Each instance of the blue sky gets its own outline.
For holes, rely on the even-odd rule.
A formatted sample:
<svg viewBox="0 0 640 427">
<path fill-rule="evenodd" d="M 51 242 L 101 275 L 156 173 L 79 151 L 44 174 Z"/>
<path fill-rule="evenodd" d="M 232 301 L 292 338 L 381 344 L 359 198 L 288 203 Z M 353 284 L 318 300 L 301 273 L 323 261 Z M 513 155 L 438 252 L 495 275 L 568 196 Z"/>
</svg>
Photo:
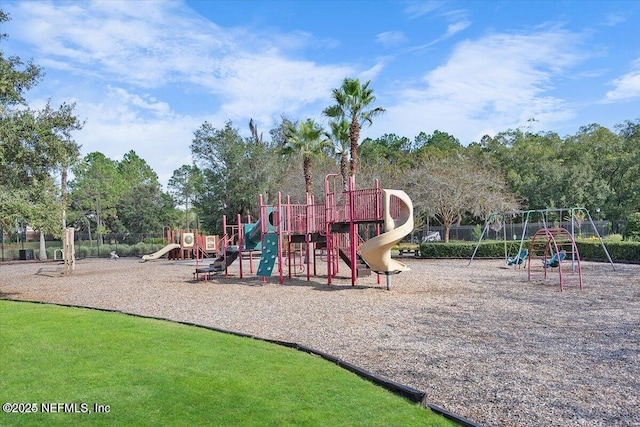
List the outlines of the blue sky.
<svg viewBox="0 0 640 427">
<path fill-rule="evenodd" d="M 363 133 L 374 138 L 390 132 L 413 139 L 420 132 L 447 131 L 466 145 L 488 135 L 513 128 L 556 132 L 562 136 L 575 134 L 581 126 L 596 123 L 613 129 L 616 124 L 640 118 L 640 1 L 155 1 L 3 1 L 1 7 L 13 19 L 1 29 L 10 36 L 1 46 L 6 55 L 16 55 L 42 66 L 47 76 L 28 96 L 32 107 L 40 107 L 49 99 L 54 106 L 75 101 L 77 115 L 87 123 L 75 136 L 85 154 L 97 150 L 117 161 L 131 149 L 148 162 L 165 185 L 174 170 L 193 161 L 189 147 L 195 130 L 206 120 L 219 128 L 229 119 L 248 137 L 248 121 L 252 117 L 266 136 L 283 114 L 294 120 L 310 117 L 325 124 L 321 111 L 332 103 L 331 92 L 348 76 L 370 81 L 379 105 L 388 111 Z"/>
</svg>

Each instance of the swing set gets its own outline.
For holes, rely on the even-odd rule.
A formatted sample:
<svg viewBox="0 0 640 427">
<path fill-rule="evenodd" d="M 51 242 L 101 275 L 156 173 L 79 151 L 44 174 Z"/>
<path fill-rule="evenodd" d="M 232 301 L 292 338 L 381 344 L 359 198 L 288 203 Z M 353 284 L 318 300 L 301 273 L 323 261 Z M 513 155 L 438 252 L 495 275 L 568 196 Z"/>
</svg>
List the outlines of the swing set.
<svg viewBox="0 0 640 427">
<path fill-rule="evenodd" d="M 492 213 L 488 216 L 480 238 L 469 261 L 468 266 L 472 262 L 482 241 L 489 233 L 489 228 L 496 231 L 503 230 L 505 262 L 516 269 L 526 264 L 529 280 L 538 271 L 542 272 L 546 280 L 549 269 L 558 268 L 560 287 L 561 292 L 566 279 L 563 275 L 562 267 L 563 261 L 571 261 L 571 271 L 577 274 L 580 289 L 582 289 L 582 278 L 579 252 L 574 239 L 576 228 L 581 229 L 582 223 L 588 221 L 600 242 L 602 248 L 613 270 L 615 266 L 591 216 L 586 208 L 578 207 L 573 208 L 514 211 Z M 517 253 L 513 256 L 508 256 L 507 233 L 506 221 L 519 216 L 523 217 L 521 238 Z M 558 219 L 554 221 L 554 227 L 549 227 L 549 221 L 553 215 Z M 541 261 L 541 268 L 536 268 L 533 263 L 536 259 Z M 529 236 L 528 232 L 533 234 L 527 248 L 525 242 Z M 534 225 L 531 221 L 535 217 L 539 218 L 540 222 Z M 562 227 L 565 212 L 569 214 L 564 220 L 568 227 Z M 513 233 L 513 240 L 517 239 L 517 235 Z"/>
</svg>

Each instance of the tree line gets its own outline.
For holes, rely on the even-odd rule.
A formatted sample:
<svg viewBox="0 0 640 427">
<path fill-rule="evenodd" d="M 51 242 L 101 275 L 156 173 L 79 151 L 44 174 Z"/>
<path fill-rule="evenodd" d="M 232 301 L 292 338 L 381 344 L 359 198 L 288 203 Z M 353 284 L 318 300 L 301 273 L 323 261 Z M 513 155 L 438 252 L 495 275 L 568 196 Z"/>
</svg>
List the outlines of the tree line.
<svg viewBox="0 0 640 427">
<path fill-rule="evenodd" d="M 340 175 L 344 184 L 357 176 L 357 187 L 369 187 L 378 179 L 382 187 L 404 189 L 414 201 L 417 222 L 435 220 L 448 228 L 453 225 L 481 223 L 491 212 L 578 206 L 597 212 L 600 219 L 625 220 L 640 210 L 640 120 L 622 122 L 611 130 L 596 124 L 581 127 L 575 135 L 563 137 L 551 132 L 532 132 L 525 128 L 508 130 L 465 146 L 447 132 L 420 133 L 412 139 L 390 133 L 360 141 L 361 126 L 369 125 L 386 110 L 375 105 L 376 97 L 369 83 L 347 77 L 332 93 L 334 103 L 320 113 L 327 121 L 326 128 L 313 119 L 295 120 L 282 116 L 265 137 L 251 119 L 247 137 L 230 120 L 221 127 L 205 122 L 194 131 L 190 146 L 193 164 L 178 166 L 164 191 L 154 170 L 132 150 L 116 161 L 96 151 L 80 158 L 80 147 L 72 136 L 84 127 L 71 104 L 32 110 L 25 101 L 25 93 L 45 77 L 42 68 L 0 51 L 0 226 L 5 232 L 24 222 L 49 235 L 58 236 L 67 224 L 100 237 L 105 233 L 159 233 L 165 228 L 198 228 L 210 233 L 220 233 L 222 214 L 234 219 L 236 214 L 258 216 L 258 195 L 273 203 L 279 191 L 300 203 L 313 198 L 320 203 L 324 194 L 324 180 L 327 173 Z M 10 18 L 0 11 L 0 23 Z"/>
<path fill-rule="evenodd" d="M 445 226 L 482 223 L 490 213 L 524 209 L 586 207 L 595 219 L 626 220 L 640 208 L 640 120 L 623 122 L 613 131 L 596 124 L 581 127 L 576 134 L 563 137 L 551 132 L 531 132 L 525 129 L 508 130 L 464 146 L 452 135 L 436 130 L 431 134 L 421 133 L 413 139 L 387 133 L 377 138 L 366 138 L 358 146 L 357 180 L 359 187 L 370 187 L 377 178 L 382 187 L 404 189 L 413 200 L 417 222 L 435 221 Z M 341 142 L 350 140 L 334 138 L 334 123 L 330 122 L 330 130 L 323 134 L 310 119 L 296 124 L 282 117 L 282 122 L 272 128 L 270 141 L 242 137 L 239 130 L 230 122 L 217 129 L 205 122 L 196 132 L 191 146 L 194 157 L 193 176 L 200 186 L 194 185 L 188 197 L 206 229 L 219 230 L 221 216 L 225 214 L 233 219 L 237 213 L 257 215 L 258 194 L 264 194 L 267 201 L 274 202 L 277 192 L 291 195 L 295 201 L 304 202 L 308 194 L 313 194 L 317 200 L 323 200 L 325 175 L 351 171 L 351 165 L 345 166 L 345 153 L 351 153 Z M 319 150 L 314 151 L 299 143 L 300 135 L 291 136 L 292 127 L 302 132 L 314 126 Z M 310 158 L 314 167 L 307 171 Z M 297 150 L 292 150 L 292 143 L 299 146 Z"/>
</svg>

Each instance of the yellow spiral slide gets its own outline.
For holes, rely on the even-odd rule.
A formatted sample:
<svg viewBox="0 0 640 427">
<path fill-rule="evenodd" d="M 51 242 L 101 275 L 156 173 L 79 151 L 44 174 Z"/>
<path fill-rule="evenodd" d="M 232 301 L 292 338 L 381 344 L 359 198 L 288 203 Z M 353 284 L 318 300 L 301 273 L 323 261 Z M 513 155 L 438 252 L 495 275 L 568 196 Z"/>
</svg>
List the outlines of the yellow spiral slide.
<svg viewBox="0 0 640 427">
<path fill-rule="evenodd" d="M 414 227 L 413 212 L 413 206 L 410 198 L 403 190 L 395 190 L 383 189 L 384 201 L 384 232 L 381 234 L 366 241 L 361 245 L 359 250 L 362 257 L 372 270 L 378 273 L 387 274 L 391 274 L 409 270 L 407 265 L 391 258 L 391 248 L 406 236 L 411 233 Z M 392 217 L 390 206 L 392 196 L 398 199 L 400 208 L 396 218 Z"/>
</svg>

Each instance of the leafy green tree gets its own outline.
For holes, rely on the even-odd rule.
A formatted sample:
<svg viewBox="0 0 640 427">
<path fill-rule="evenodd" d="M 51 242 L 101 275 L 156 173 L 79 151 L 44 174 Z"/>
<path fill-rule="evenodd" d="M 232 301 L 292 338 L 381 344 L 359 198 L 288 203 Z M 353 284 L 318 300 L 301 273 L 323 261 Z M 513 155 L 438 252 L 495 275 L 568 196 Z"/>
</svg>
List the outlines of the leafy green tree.
<svg viewBox="0 0 640 427">
<path fill-rule="evenodd" d="M 66 201 L 66 177 L 67 167 L 79 157 L 79 146 L 72 140 L 71 133 L 82 128 L 83 124 L 73 115 L 74 104 L 64 104 L 57 110 L 53 109 L 49 102 L 42 110 L 36 111 L 26 108 L 25 92 L 37 84 L 42 77 L 42 70 L 30 61 L 25 64 L 20 58 L 13 56 L 5 57 L 4 51 L 0 51 L 0 192 L 13 195 L 0 200 L 1 227 L 5 229 L 19 218 L 40 230 L 41 240 L 40 258 L 45 259 L 47 254 L 44 248 L 44 233 L 60 234 L 60 224 L 64 225 L 64 216 Z M 61 172 L 61 189 L 60 194 L 54 186 L 54 174 Z M 0 23 L 8 21 L 10 17 L 0 10 Z M 6 35 L 0 33 L 0 42 Z"/>
<path fill-rule="evenodd" d="M 622 148 L 622 138 L 607 129 L 596 124 L 581 127 L 575 135 L 567 137 L 564 142 L 562 156 L 566 167 L 565 171 L 567 176 L 566 181 L 563 186 L 564 192 L 571 200 L 571 206 L 583 206 L 592 211 L 599 207 L 604 208 L 603 212 L 615 213 L 616 209 L 612 209 L 608 202 L 614 195 L 615 180 L 619 175 L 616 171 L 618 164 L 618 158 Z"/>
<path fill-rule="evenodd" d="M 5 57 L 4 51 L 0 50 L 0 113 L 4 113 L 5 108 L 17 105 L 27 105 L 23 94 L 36 85 L 42 79 L 43 75 L 42 68 L 29 61 L 25 64 L 19 57 L 15 56 Z M 11 18 L 6 13 L 0 10 L 0 27 L 4 22 L 8 22 Z M 6 34 L 0 33 L 0 46 L 2 46 L 2 39 L 7 38 Z"/>
<path fill-rule="evenodd" d="M 627 122 L 617 134 L 597 124 L 582 127 L 576 134 L 563 139 L 554 133 L 532 133 L 515 130 L 500 133 L 493 138 L 485 136 L 479 146 L 502 170 L 510 188 L 526 200 L 529 208 L 545 208 L 579 206 L 593 210 L 600 208 L 605 216 L 612 219 L 622 219 L 637 209 L 640 203 L 640 197 L 635 196 L 639 190 L 636 177 L 640 172 L 637 160 L 640 156 L 637 127 L 637 123 Z M 470 147 L 469 151 L 477 152 L 476 147 Z"/>
<path fill-rule="evenodd" d="M 117 162 L 108 158 L 100 152 L 92 152 L 85 156 L 82 162 L 73 168 L 74 180 L 70 183 L 73 208 L 81 213 L 89 225 L 94 221 L 97 231 L 99 244 L 103 244 L 103 234 L 108 231 L 106 225 L 109 220 L 117 219 L 117 206 L 127 189 L 127 183 L 118 170 Z M 79 226 L 84 222 L 80 221 Z"/>
<path fill-rule="evenodd" d="M 26 105 L 24 94 L 42 79 L 42 69 L 29 61 L 26 65 L 19 57 L 13 56 L 6 57 L 4 51 L 0 49 L 0 226 L 2 230 L 10 229 L 16 222 L 28 216 L 31 204 L 30 199 L 30 193 L 25 182 L 30 176 L 29 167 L 21 161 L 27 150 L 23 146 L 23 142 L 29 134 L 25 129 L 33 129 L 35 120 L 32 113 L 15 110 L 15 106 L 22 106 Z M 7 14 L 0 10 L 0 26 L 11 19 Z M 0 33 L 0 48 L 6 35 Z"/>
<path fill-rule="evenodd" d="M 367 123 L 371 125 L 373 118 L 385 112 L 385 109 L 379 107 L 371 108 L 376 99 L 373 89 L 369 88 L 370 80 L 363 84 L 361 84 L 359 79 L 345 78 L 340 88 L 333 89 L 332 95 L 336 103 L 322 111 L 325 116 L 335 119 L 347 119 L 350 123 L 349 135 L 350 141 L 350 175 L 354 177 L 358 166 L 358 148 L 361 128 L 363 124 Z"/>
<path fill-rule="evenodd" d="M 271 141 L 263 141 L 263 143 L 272 147 L 282 147 L 286 142 L 284 134 L 284 131 L 289 124 L 293 123 L 293 121 L 283 114 L 278 122 L 274 123 L 272 128 L 269 131 Z"/>
<path fill-rule="evenodd" d="M 121 177 L 128 185 L 116 206 L 117 222 L 123 232 L 140 233 L 152 233 L 161 231 L 163 227 L 172 223 L 174 204 L 172 199 L 163 193 L 157 175 L 144 159 L 140 158 L 132 149 L 123 156 L 122 160 L 117 163 L 117 170 Z"/>
<path fill-rule="evenodd" d="M 122 161 L 117 162 L 117 169 L 129 186 L 144 185 L 150 185 L 160 188 L 160 184 L 156 173 L 148 164 L 145 160 L 138 156 L 138 155 L 133 149 L 124 154 Z"/>
<path fill-rule="evenodd" d="M 636 212 L 629 215 L 627 219 L 627 225 L 625 229 L 624 236 L 624 240 L 636 241 L 640 241 L 640 212 Z"/>
<path fill-rule="evenodd" d="M 413 150 L 418 158 L 421 158 L 433 156 L 444 156 L 453 151 L 461 149 L 462 147 L 459 140 L 452 135 L 436 130 L 430 135 L 423 132 L 419 133 L 415 138 L 413 144 Z"/>
<path fill-rule="evenodd" d="M 45 161 L 41 163 L 50 165 L 50 173 L 60 173 L 60 191 L 61 217 L 62 229 L 66 228 L 66 220 L 68 184 L 68 174 L 69 168 L 78 162 L 80 154 L 80 147 L 73 139 L 72 132 L 81 130 L 84 124 L 74 114 L 75 104 L 69 104 L 63 103 L 59 109 L 55 111 L 48 102 L 44 109 L 39 112 L 37 121 L 39 125 L 40 147 L 36 147 L 36 152 L 45 153 Z M 44 237 L 41 232 L 41 240 Z"/>
<path fill-rule="evenodd" d="M 412 167 L 414 160 L 411 150 L 411 142 L 408 138 L 399 136 L 394 134 L 385 134 L 380 137 L 375 139 L 367 138 L 363 141 L 358 149 L 360 161 L 360 174 L 362 182 L 371 182 L 377 179 L 385 186 L 396 186 L 396 183 L 402 174 Z"/>
<path fill-rule="evenodd" d="M 359 147 L 359 152 L 361 163 L 369 165 L 375 165 L 379 166 L 386 165 L 390 165 L 401 168 L 408 167 L 410 164 L 408 155 L 411 149 L 411 142 L 408 138 L 398 136 L 394 134 L 385 134 L 380 137 L 375 139 L 366 138 Z"/>
<path fill-rule="evenodd" d="M 309 118 L 302 122 L 291 124 L 287 124 L 284 130 L 284 134 L 286 142 L 281 151 L 284 155 L 290 157 L 294 155 L 298 155 L 302 156 L 305 187 L 307 198 L 313 195 L 313 177 L 312 173 L 314 157 L 318 157 L 332 147 L 330 141 L 326 136 L 324 130 L 312 119 Z"/>
<path fill-rule="evenodd" d="M 617 179 L 613 185 L 614 193 L 610 200 L 608 209 L 616 213 L 615 206 L 621 206 L 618 217 L 625 218 L 635 212 L 640 211 L 640 181 L 638 178 L 640 175 L 640 118 L 633 121 L 626 121 L 617 127 L 618 134 L 622 139 L 623 148 L 622 154 L 618 159 L 618 167 L 616 175 Z"/>
<path fill-rule="evenodd" d="M 542 133 L 534 134 L 517 130 L 510 130 L 499 134 L 492 138 L 484 139 L 483 149 L 495 159 L 499 168 L 503 171 L 507 184 L 511 191 L 522 196 L 530 209 L 540 209 L 548 207 L 562 207 L 563 184 L 565 180 L 565 165 L 561 155 L 563 142 L 561 138 L 555 133 Z"/>
<path fill-rule="evenodd" d="M 274 189 L 281 175 L 275 161 L 276 151 L 269 146 L 253 138 L 243 139 L 230 121 L 221 129 L 217 129 L 207 122 L 195 131 L 191 147 L 193 157 L 196 164 L 203 173 L 203 186 L 197 199 L 193 203 L 202 215 L 202 223 L 208 231 L 221 233 L 221 218 L 223 214 L 235 219 L 236 214 L 257 216 L 258 212 L 257 207 L 259 194 L 265 194 L 268 200 L 274 193 Z"/>
<path fill-rule="evenodd" d="M 184 165 L 174 171 L 168 183 L 168 187 L 171 193 L 179 204 L 184 206 L 185 214 L 184 224 L 186 229 L 190 229 L 189 215 L 191 206 L 193 201 L 196 197 L 198 192 L 202 187 L 204 180 L 202 171 L 196 165 Z"/>
<path fill-rule="evenodd" d="M 133 187 L 122 196 L 117 206 L 117 219 L 122 225 L 123 231 L 134 233 L 153 234 L 160 233 L 165 225 L 174 228 L 178 225 L 176 216 L 177 212 L 174 206 L 173 198 L 169 195 L 160 191 L 154 186 L 146 184 Z"/>
</svg>

